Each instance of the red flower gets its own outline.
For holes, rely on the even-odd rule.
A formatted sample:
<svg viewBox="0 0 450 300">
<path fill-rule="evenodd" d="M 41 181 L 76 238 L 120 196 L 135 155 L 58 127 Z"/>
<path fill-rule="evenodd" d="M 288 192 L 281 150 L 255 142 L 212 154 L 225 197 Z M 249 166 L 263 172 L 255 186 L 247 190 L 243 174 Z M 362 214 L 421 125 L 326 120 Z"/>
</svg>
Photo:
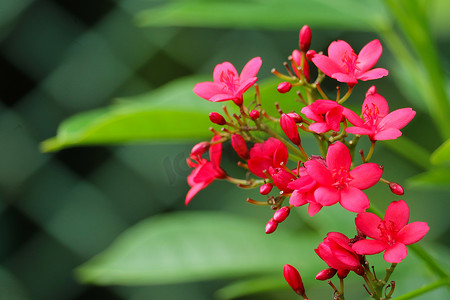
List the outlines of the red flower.
<svg viewBox="0 0 450 300">
<path fill-rule="evenodd" d="M 228 62 L 216 65 L 213 74 L 213 78 L 214 82 L 204 82 L 196 84 L 193 90 L 195 94 L 207 100 L 214 102 L 218 102 L 232 100 L 238 105 L 242 105 L 243 97 L 243 93 L 249 89 L 257 80 L 256 75 L 261 67 L 262 61 L 260 57 L 255 57 L 248 62 L 244 67 L 240 75 L 237 72 L 234 66 Z"/>
<path fill-rule="evenodd" d="M 381 68 L 370 69 L 375 65 L 382 53 L 382 46 L 378 40 L 373 40 L 362 48 L 362 49 L 357 56 L 350 45 L 344 41 L 339 40 L 331 43 L 328 49 L 328 56 L 311 52 L 307 55 L 319 69 L 328 76 L 342 82 L 348 83 L 350 85 L 355 85 L 360 80 L 364 81 L 381 78 L 382 77 L 388 75 L 388 70 Z"/>
<path fill-rule="evenodd" d="M 250 158 L 248 161 L 248 166 L 250 171 L 259 177 L 263 178 L 267 178 L 264 171 L 269 172 L 269 167 L 278 168 L 282 165 L 286 164 L 288 157 L 288 152 L 286 146 L 279 140 L 271 137 L 263 143 L 256 143 L 250 150 Z"/>
<path fill-rule="evenodd" d="M 358 230 L 374 240 L 367 239 L 358 241 L 351 246 L 355 252 L 362 255 L 367 255 L 379 253 L 385 251 L 383 256 L 386 261 L 392 263 L 398 263 L 406 257 L 407 253 L 406 245 L 412 244 L 417 242 L 423 238 L 429 230 L 429 225 L 425 222 L 415 222 L 408 224 L 409 218 L 409 208 L 405 201 L 399 200 L 391 203 L 387 209 L 383 220 L 373 213 L 361 213 L 357 215 L 355 222 Z"/>
<path fill-rule="evenodd" d="M 353 122 L 359 122 L 360 119 L 357 114 L 349 109 L 342 106 L 335 101 L 329 100 L 317 100 L 306 107 L 302 108 L 301 112 L 308 118 L 316 122 L 309 126 L 309 129 L 317 133 L 323 133 L 332 130 L 336 132 L 340 130 L 340 124 L 344 117 L 348 119 L 353 125 Z"/>
<path fill-rule="evenodd" d="M 310 160 L 304 163 L 308 175 L 319 185 L 314 191 L 314 198 L 317 203 L 324 206 L 331 206 L 338 202 L 346 209 L 353 212 L 364 212 L 370 205 L 368 198 L 361 190 L 367 189 L 377 183 L 382 175 L 382 169 L 376 163 L 366 163 L 355 168 L 350 171 L 351 161 L 351 156 L 347 147 L 342 142 L 336 142 L 330 145 L 328 151 L 326 159 L 326 166 L 316 160 Z"/>
<path fill-rule="evenodd" d="M 226 177 L 226 173 L 220 168 L 220 163 L 222 152 L 222 144 L 218 143 L 212 144 L 218 141 L 222 138 L 217 135 L 212 138 L 211 143 L 209 150 L 210 161 L 199 156 L 191 156 L 191 158 L 187 160 L 188 165 L 194 168 L 191 173 L 187 178 L 188 183 L 191 187 L 186 196 L 185 201 L 186 206 L 196 194 L 201 190 L 205 188 L 216 179 L 221 179 Z"/>
<path fill-rule="evenodd" d="M 335 269 L 341 273 L 345 273 L 345 271 L 354 271 L 360 274 L 362 270 L 361 264 L 358 256 L 349 244 L 351 240 L 343 234 L 336 232 L 330 232 L 324 240 L 315 250 L 318 256 L 331 268 Z"/>
<path fill-rule="evenodd" d="M 389 107 L 386 99 L 377 93 L 375 86 L 372 86 L 368 91 L 364 102 L 362 106 L 362 113 L 364 120 L 360 119 L 356 119 L 349 120 L 355 127 L 346 128 L 346 132 L 361 135 L 368 135 L 371 141 L 380 140 L 390 140 L 398 138 L 402 135 L 401 129 L 405 126 L 412 120 L 416 113 L 410 108 L 399 109 L 389 113 Z"/>
</svg>

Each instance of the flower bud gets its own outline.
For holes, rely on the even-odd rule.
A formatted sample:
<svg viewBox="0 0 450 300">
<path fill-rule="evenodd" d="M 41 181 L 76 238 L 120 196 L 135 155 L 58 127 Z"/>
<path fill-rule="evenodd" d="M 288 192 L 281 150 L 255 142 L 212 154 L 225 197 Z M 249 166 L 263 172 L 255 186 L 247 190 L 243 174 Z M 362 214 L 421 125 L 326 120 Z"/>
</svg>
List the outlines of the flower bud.
<svg viewBox="0 0 450 300">
<path fill-rule="evenodd" d="M 299 33 L 299 47 L 301 51 L 305 52 L 309 49 L 311 41 L 312 35 L 312 33 L 310 28 L 308 25 L 304 25 L 301 29 Z"/>
<path fill-rule="evenodd" d="M 280 93 L 286 93 L 290 91 L 292 87 L 292 84 L 288 82 L 283 82 L 278 85 L 277 90 Z"/>
<path fill-rule="evenodd" d="M 287 115 L 293 119 L 295 123 L 301 123 L 303 120 L 303 118 L 298 114 L 294 112 L 290 112 L 292 113 L 287 113 Z"/>
<path fill-rule="evenodd" d="M 295 145 L 300 145 L 301 141 L 296 123 L 293 118 L 286 114 L 282 114 L 280 120 L 280 125 L 283 131 L 286 135 Z"/>
<path fill-rule="evenodd" d="M 258 119 L 260 115 L 259 111 L 255 110 L 251 110 L 249 114 L 250 118 L 253 120 L 254 120 Z"/>
<path fill-rule="evenodd" d="M 328 268 L 321 271 L 317 274 L 315 278 L 318 280 L 324 281 L 330 279 L 336 274 L 337 270 L 333 268 Z"/>
<path fill-rule="evenodd" d="M 305 291 L 301 277 L 297 269 L 294 267 L 288 264 L 287 263 L 284 267 L 283 271 L 285 279 L 290 286 L 294 291 L 296 293 L 301 296 L 305 295 Z"/>
<path fill-rule="evenodd" d="M 404 194 L 404 190 L 401 185 L 398 184 L 394 182 L 390 182 L 389 185 L 390 190 L 395 194 L 398 195 L 402 195 Z"/>
<path fill-rule="evenodd" d="M 266 225 L 265 228 L 265 233 L 268 234 L 273 233 L 276 229 L 278 225 L 279 224 L 272 219 L 270 219 Z"/>
<path fill-rule="evenodd" d="M 271 183 L 267 183 L 260 186 L 259 190 L 260 194 L 265 195 L 269 194 L 273 187 L 273 184 Z"/>
<path fill-rule="evenodd" d="M 372 95 L 377 94 L 377 90 L 375 85 L 374 85 L 370 87 L 366 93 L 366 97 L 370 95 Z"/>
<path fill-rule="evenodd" d="M 231 138 L 231 143 L 233 148 L 239 156 L 240 157 L 245 160 L 248 160 L 250 156 L 249 153 L 246 143 L 244 139 L 241 135 L 237 134 L 233 134 Z"/>
<path fill-rule="evenodd" d="M 209 118 L 214 124 L 221 125 L 225 125 L 226 123 L 226 121 L 224 117 L 218 113 L 216 112 L 212 112 L 209 114 Z"/>
<path fill-rule="evenodd" d="M 276 222 L 279 223 L 283 222 L 288 216 L 290 212 L 290 207 L 286 206 L 277 210 L 274 214 L 272 219 Z"/>
<path fill-rule="evenodd" d="M 300 67 L 303 65 L 303 75 L 304 75 L 307 82 L 309 82 L 310 81 L 309 66 L 308 62 L 306 60 L 305 61 L 301 52 L 297 50 L 294 50 L 292 53 L 292 58 L 296 65 L 292 64 L 292 68 L 293 68 L 295 73 L 299 78 L 300 76 L 300 74 L 298 72 L 297 66 Z M 303 64 L 302 62 L 303 60 Z"/>
<path fill-rule="evenodd" d="M 193 156 L 200 156 L 208 150 L 210 146 L 210 143 L 206 141 L 196 144 L 192 149 L 190 155 Z"/>
</svg>

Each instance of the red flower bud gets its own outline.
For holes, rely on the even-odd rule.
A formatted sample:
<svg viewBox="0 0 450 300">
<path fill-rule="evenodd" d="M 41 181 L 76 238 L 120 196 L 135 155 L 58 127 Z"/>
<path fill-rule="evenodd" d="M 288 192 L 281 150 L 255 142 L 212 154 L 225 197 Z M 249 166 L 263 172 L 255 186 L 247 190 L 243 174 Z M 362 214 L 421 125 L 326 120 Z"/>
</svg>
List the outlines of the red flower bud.
<svg viewBox="0 0 450 300">
<path fill-rule="evenodd" d="M 271 183 L 266 183 L 266 184 L 261 185 L 259 190 L 260 194 L 265 195 L 269 194 L 273 187 L 273 184 Z"/>
<path fill-rule="evenodd" d="M 216 112 L 212 112 L 209 114 L 209 118 L 214 124 L 221 125 L 225 125 L 226 123 L 226 121 L 224 117 L 218 113 Z"/>
<path fill-rule="evenodd" d="M 286 93 L 290 91 L 292 87 L 292 84 L 288 82 L 283 82 L 278 85 L 277 90 L 280 93 Z"/>
<path fill-rule="evenodd" d="M 278 225 L 278 223 L 277 223 L 272 219 L 270 219 L 266 225 L 265 228 L 265 233 L 268 234 L 273 233 L 276 229 Z"/>
<path fill-rule="evenodd" d="M 372 95 L 377 94 L 377 90 L 375 85 L 374 85 L 370 87 L 366 93 L 366 97 L 370 95 Z"/>
<path fill-rule="evenodd" d="M 277 210 L 274 214 L 272 219 L 276 222 L 279 223 L 283 222 L 288 216 L 290 212 L 290 207 L 286 206 Z"/>
<path fill-rule="evenodd" d="M 300 31 L 299 34 L 299 47 L 301 51 L 305 52 L 309 49 L 311 41 L 312 35 L 312 33 L 310 28 L 308 25 L 304 25 Z"/>
<path fill-rule="evenodd" d="M 404 190 L 401 185 L 398 184 L 394 182 L 390 182 L 392 183 L 389 183 L 389 187 L 392 192 L 397 195 L 402 195 L 404 194 Z"/>
<path fill-rule="evenodd" d="M 294 112 L 290 112 L 292 113 L 287 113 L 288 116 L 292 118 L 295 122 L 296 123 L 301 123 L 303 119 L 300 115 Z"/>
<path fill-rule="evenodd" d="M 288 264 L 287 263 L 284 267 L 283 271 L 285 279 L 292 289 L 299 295 L 303 296 L 305 295 L 305 291 L 301 277 L 297 269 L 292 266 Z"/>
<path fill-rule="evenodd" d="M 241 135 L 237 134 L 233 134 L 231 138 L 231 143 L 233 148 L 239 156 L 240 157 L 245 160 L 248 160 L 250 156 L 249 153 L 246 143 L 244 139 Z"/>
<path fill-rule="evenodd" d="M 196 144 L 192 149 L 191 152 L 191 156 L 200 156 L 208 150 L 210 146 L 210 143 L 206 141 Z"/>
<path fill-rule="evenodd" d="M 255 110 L 251 110 L 249 114 L 250 118 L 254 120 L 259 118 L 260 115 L 259 111 Z"/>
<path fill-rule="evenodd" d="M 318 280 L 324 281 L 330 279 L 336 274 L 337 270 L 332 268 L 328 268 L 321 271 L 317 274 L 315 278 Z"/>
<path fill-rule="evenodd" d="M 301 141 L 296 123 L 293 118 L 286 114 L 282 114 L 280 120 L 280 125 L 283 131 L 286 135 L 295 145 L 300 145 Z"/>
</svg>

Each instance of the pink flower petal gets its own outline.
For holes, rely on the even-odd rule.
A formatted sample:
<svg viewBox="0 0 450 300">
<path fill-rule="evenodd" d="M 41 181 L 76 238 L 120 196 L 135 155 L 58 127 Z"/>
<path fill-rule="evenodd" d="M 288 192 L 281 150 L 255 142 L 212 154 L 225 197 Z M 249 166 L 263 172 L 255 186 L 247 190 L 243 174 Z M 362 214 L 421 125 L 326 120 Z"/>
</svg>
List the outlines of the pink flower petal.
<svg viewBox="0 0 450 300">
<path fill-rule="evenodd" d="M 377 40 L 373 40 L 367 44 L 363 47 L 358 55 L 358 68 L 363 72 L 364 72 L 370 69 L 376 64 L 380 57 L 382 53 L 382 48 L 381 43 Z"/>
<path fill-rule="evenodd" d="M 395 231 L 398 231 L 407 225 L 409 221 L 409 214 L 410 216 L 409 208 L 407 204 L 404 200 L 398 200 L 400 201 L 395 201 L 391 202 L 386 210 L 384 219 L 387 224 L 393 224 L 394 226 Z"/>
<path fill-rule="evenodd" d="M 248 166 L 250 171 L 257 176 L 262 178 L 266 178 L 266 176 L 263 171 L 265 170 L 268 171 L 269 167 L 273 166 L 272 165 L 272 161 L 274 161 L 269 157 L 257 157 L 253 158 L 248 159 Z"/>
<path fill-rule="evenodd" d="M 259 79 L 256 77 L 253 77 L 249 78 L 240 85 L 238 89 L 235 93 L 236 95 L 240 95 L 244 93 L 246 91 L 252 86 L 254 85 L 254 83 Z"/>
<path fill-rule="evenodd" d="M 202 182 L 193 186 L 188 192 L 185 199 L 185 205 L 188 205 L 189 203 L 196 194 L 201 190 L 207 187 L 212 181 L 212 180 L 208 182 Z"/>
<path fill-rule="evenodd" d="M 373 137 L 372 139 L 375 140 L 389 140 L 396 139 L 402 135 L 402 132 L 398 129 L 392 128 L 388 128 L 377 132 Z"/>
<path fill-rule="evenodd" d="M 400 263 L 407 255 L 407 249 L 405 245 L 401 243 L 395 243 L 395 244 L 387 248 L 385 252 L 384 253 L 383 257 L 386 262 L 393 263 Z"/>
<path fill-rule="evenodd" d="M 334 73 L 329 77 L 331 77 L 337 80 L 337 81 L 347 83 L 354 84 L 358 83 L 358 82 L 354 75 L 345 73 L 337 72 L 338 73 Z"/>
<path fill-rule="evenodd" d="M 319 69 L 328 76 L 330 77 L 334 74 L 342 71 L 339 65 L 334 61 L 328 57 L 324 55 L 320 54 L 317 54 L 312 57 L 312 61 L 317 67 Z"/>
<path fill-rule="evenodd" d="M 345 55 L 349 55 L 354 51 L 350 45 L 347 42 L 340 40 L 336 41 L 334 41 L 329 45 L 328 50 L 328 55 L 330 59 L 337 63 L 340 68 L 344 65 L 343 58 Z"/>
<path fill-rule="evenodd" d="M 330 186 L 334 181 L 330 172 L 324 165 L 319 162 L 315 160 L 310 160 L 304 163 L 304 164 L 308 173 L 308 175 L 312 177 L 314 180 L 323 185 Z"/>
<path fill-rule="evenodd" d="M 352 124 L 356 126 L 361 126 L 364 124 L 364 120 L 361 119 L 356 113 L 351 110 L 347 108 L 343 108 L 343 112 L 342 113 L 347 120 Z"/>
<path fill-rule="evenodd" d="M 214 143 L 216 144 L 211 144 L 209 151 L 210 160 L 214 167 L 216 168 L 220 168 L 220 164 L 222 153 L 222 143 Z M 217 135 L 216 135 L 211 139 L 211 143 L 217 142 L 221 140 L 221 136 Z"/>
<path fill-rule="evenodd" d="M 425 222 L 414 222 L 407 225 L 401 230 L 397 233 L 396 240 L 406 245 L 412 244 L 417 242 L 423 238 L 429 230 L 429 225 Z"/>
<path fill-rule="evenodd" d="M 390 128 L 401 129 L 409 123 L 414 117 L 416 113 L 415 111 L 414 111 L 410 108 L 402 108 L 404 109 L 399 109 L 394 111 L 390 113 L 380 121 L 379 126 L 378 126 L 380 130 Z"/>
<path fill-rule="evenodd" d="M 310 202 L 308 208 L 308 214 L 312 217 L 317 213 L 320 211 L 323 206 L 317 203 L 314 203 Z"/>
<path fill-rule="evenodd" d="M 315 123 L 314 123 L 309 126 L 309 130 L 310 130 L 316 133 L 323 133 L 329 131 L 331 129 L 327 123 L 319 122 Z"/>
<path fill-rule="evenodd" d="M 302 113 L 308 118 L 314 121 L 315 121 L 319 122 L 323 120 L 322 119 L 318 114 L 314 113 L 310 106 L 306 106 L 301 109 L 301 113 Z"/>
<path fill-rule="evenodd" d="M 339 191 L 334 188 L 330 187 L 322 186 L 320 187 L 319 187 L 314 191 L 314 195 L 316 202 L 323 206 L 330 206 L 336 204 L 340 199 L 340 195 Z"/>
<path fill-rule="evenodd" d="M 349 187 L 349 188 L 341 190 L 341 197 L 340 202 L 341 206 L 348 210 L 352 212 L 361 213 L 363 212 L 370 207 L 370 203 L 366 194 L 360 190 L 356 188 L 352 187 Z"/>
<path fill-rule="evenodd" d="M 361 127 L 350 127 L 345 129 L 345 131 L 348 133 L 362 135 L 370 135 L 375 134 L 375 131 L 367 128 Z"/>
<path fill-rule="evenodd" d="M 303 176 L 293 181 L 288 184 L 288 188 L 295 190 L 297 190 L 300 192 L 307 192 L 311 190 L 316 184 L 316 183 L 312 178 L 311 176 L 307 175 L 305 176 Z"/>
<path fill-rule="evenodd" d="M 296 207 L 304 205 L 307 203 L 307 199 L 304 197 L 304 193 L 299 192 L 298 190 L 294 190 L 294 191 L 291 195 L 289 202 L 290 205 L 294 205 Z"/>
<path fill-rule="evenodd" d="M 335 142 L 335 143 L 329 146 L 326 159 L 326 162 L 329 170 L 338 170 L 342 169 L 349 170 L 349 169 L 351 165 L 351 157 L 350 153 L 348 149 L 343 143 L 339 142 Z"/>
<path fill-rule="evenodd" d="M 358 254 L 363 255 L 371 255 L 379 253 L 386 249 L 389 245 L 384 242 L 379 240 L 372 240 L 364 239 L 366 240 L 362 240 L 358 241 L 352 245 L 352 249 Z"/>
<path fill-rule="evenodd" d="M 363 213 L 359 213 L 356 218 L 355 222 L 357 229 L 367 236 L 374 239 L 380 239 L 381 237 L 380 231 L 378 228 L 379 224 L 382 222 L 381 218 L 376 215 L 372 213 L 365 212 Z"/>
<path fill-rule="evenodd" d="M 281 142 L 275 150 L 273 156 L 273 166 L 280 166 L 286 164 L 288 157 L 289 154 L 286 146 L 282 143 Z"/>
<path fill-rule="evenodd" d="M 234 95 L 230 94 L 217 94 L 213 96 L 212 96 L 209 100 L 213 102 L 220 102 L 235 99 L 236 97 Z"/>
<path fill-rule="evenodd" d="M 230 75 L 237 78 L 239 77 L 238 73 L 233 65 L 229 62 L 223 62 L 222 64 L 218 64 L 214 69 L 213 74 L 213 78 L 214 82 L 222 82 L 222 77 L 223 75 L 230 76 Z"/>
<path fill-rule="evenodd" d="M 211 100 L 209 99 L 217 94 L 222 94 L 223 92 L 223 84 L 221 84 L 213 82 L 203 82 L 195 85 L 193 92 L 197 95 L 207 100 Z"/>
<path fill-rule="evenodd" d="M 241 84 L 250 78 L 255 77 L 259 71 L 260 68 L 262 64 L 262 60 L 260 57 L 256 57 L 247 62 L 247 63 L 242 70 L 242 71 L 240 75 L 240 84 Z"/>
<path fill-rule="evenodd" d="M 365 163 L 355 168 L 350 171 L 350 176 L 354 179 L 350 183 L 350 185 L 359 189 L 362 190 L 366 189 L 376 184 L 380 179 L 382 175 L 383 171 L 378 164 L 374 163 Z"/>
<path fill-rule="evenodd" d="M 357 75 L 356 78 L 360 80 L 365 81 L 369 80 L 378 79 L 382 77 L 386 76 L 389 74 L 388 70 L 387 70 L 383 68 L 376 68 Z"/>
<path fill-rule="evenodd" d="M 327 112 L 325 116 L 326 122 L 332 130 L 337 132 L 338 131 L 340 130 L 340 123 L 341 121 L 343 108 L 341 106 L 337 106 L 339 107 L 336 107 Z"/>
</svg>

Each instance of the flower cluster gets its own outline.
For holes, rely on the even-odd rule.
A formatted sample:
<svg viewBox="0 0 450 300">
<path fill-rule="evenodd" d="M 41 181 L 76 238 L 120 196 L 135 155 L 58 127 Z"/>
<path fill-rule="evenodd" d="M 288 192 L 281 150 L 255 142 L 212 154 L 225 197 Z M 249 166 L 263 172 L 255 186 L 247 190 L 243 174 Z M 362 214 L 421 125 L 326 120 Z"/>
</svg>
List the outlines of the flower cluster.
<svg viewBox="0 0 450 300">
<path fill-rule="evenodd" d="M 299 49 L 295 49 L 289 57 L 290 64 L 285 63 L 288 74 L 282 74 L 275 69 L 271 72 L 283 80 L 276 89 L 281 93 L 289 93 L 294 89 L 300 89 L 295 95 L 301 104 L 296 111 L 284 112 L 279 104 L 275 103 L 279 116 L 270 115 L 262 105 L 256 77 L 262 64 L 261 57 L 255 57 L 247 63 L 239 75 L 231 62 L 223 62 L 214 68 L 212 82 L 198 83 L 194 88 L 194 93 L 211 102 L 231 101 L 231 105 L 223 105 L 223 113 L 213 112 L 208 115 L 212 123 L 222 126 L 220 130 L 210 127 L 214 137 L 208 142 L 202 142 L 194 146 L 187 161 L 193 171 L 188 177 L 189 191 L 185 199 L 186 206 L 198 192 L 217 179 L 224 179 L 245 188 L 258 188 L 265 202 L 247 198 L 248 203 L 270 206 L 276 212 L 266 225 L 266 233 L 273 233 L 288 216 L 293 208 L 308 204 L 308 213 L 312 218 L 324 208 L 338 203 L 345 209 L 356 214 L 355 225 L 356 236 L 352 239 L 340 232 L 330 232 L 314 251 L 329 266 L 316 275 L 317 280 L 328 280 L 336 274 L 342 280 L 352 271 L 366 280 L 368 291 L 373 295 L 377 290 L 370 285 L 379 286 L 380 282 L 371 272 L 366 256 L 384 251 L 384 260 L 393 264 L 390 271 L 407 256 L 406 246 L 422 239 L 429 229 L 425 222 L 414 222 L 409 224 L 409 208 L 404 200 L 393 201 L 387 209 L 384 220 L 368 210 L 373 204 L 364 191 L 379 182 L 386 183 L 395 195 L 403 195 L 403 188 L 398 184 L 382 178 L 384 167 L 370 161 L 377 141 L 397 139 L 402 135 L 401 129 L 413 119 L 415 112 L 410 108 L 404 108 L 389 112 L 388 101 L 379 94 L 375 85 L 369 88 L 362 102 L 362 112 L 356 112 L 343 105 L 359 82 L 381 78 L 389 74 L 385 68 L 373 68 L 382 54 L 382 46 L 378 40 L 370 41 L 357 55 L 348 43 L 341 41 L 332 42 L 328 48 L 328 56 L 310 49 L 312 33 L 308 26 L 304 26 L 299 33 Z M 248 172 L 244 179 L 231 177 L 221 167 L 222 144 L 229 141 L 239 158 L 238 165 Z M 327 76 L 347 85 L 347 92 L 342 97 L 339 86 L 335 99 L 329 98 L 321 88 L 320 84 Z M 299 273 L 291 266 L 286 264 L 284 272 L 286 279 L 294 291 L 306 299 L 305 291 Z M 316 137 L 321 155 L 308 154 L 303 147 L 301 137 L 304 133 Z M 366 135 L 371 145 L 367 155 L 360 149 L 361 162 L 358 166 L 355 154 L 359 140 Z M 318 71 L 318 77 L 312 82 L 309 70 L 314 64 Z M 343 290 L 334 288 L 336 295 L 343 298 Z M 243 97 L 253 86 L 255 92 L 247 98 Z M 209 160 L 203 157 L 209 150 Z M 385 284 L 389 276 L 383 279 Z"/>
</svg>

